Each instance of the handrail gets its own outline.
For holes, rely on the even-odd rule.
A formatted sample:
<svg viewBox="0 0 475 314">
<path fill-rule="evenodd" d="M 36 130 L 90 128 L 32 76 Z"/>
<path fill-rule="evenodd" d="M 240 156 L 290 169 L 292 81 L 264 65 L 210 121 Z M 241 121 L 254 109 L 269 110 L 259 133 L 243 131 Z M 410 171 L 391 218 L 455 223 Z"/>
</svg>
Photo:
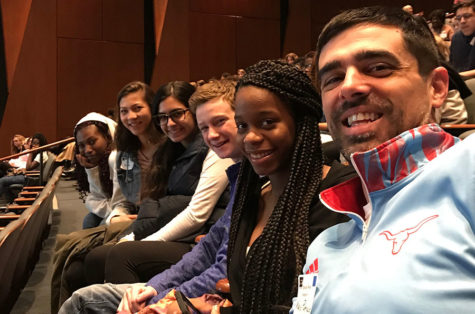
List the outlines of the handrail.
<svg viewBox="0 0 475 314">
<path fill-rule="evenodd" d="M 441 125 L 440 126 L 444 129 L 475 129 L 475 124 L 443 124 Z"/>
<path fill-rule="evenodd" d="M 37 148 L 26 150 L 22 152 L 4 157 L 0 158 L 0 161 L 8 160 L 14 158 L 30 153 L 32 153 L 45 150 L 56 146 L 74 141 L 75 139 L 74 137 L 70 137 L 53 143 L 42 146 Z"/>
<path fill-rule="evenodd" d="M 56 146 L 74 141 L 76 139 L 73 137 L 69 137 L 69 138 L 58 141 L 57 141 L 53 143 L 38 147 L 38 148 L 31 149 L 15 154 L 1 158 L 0 157 L 0 162 L 6 160 L 17 157 L 23 155 L 36 152 L 40 152 Z M 40 172 L 39 179 L 40 185 L 43 185 L 43 154 L 40 154 Z"/>
</svg>

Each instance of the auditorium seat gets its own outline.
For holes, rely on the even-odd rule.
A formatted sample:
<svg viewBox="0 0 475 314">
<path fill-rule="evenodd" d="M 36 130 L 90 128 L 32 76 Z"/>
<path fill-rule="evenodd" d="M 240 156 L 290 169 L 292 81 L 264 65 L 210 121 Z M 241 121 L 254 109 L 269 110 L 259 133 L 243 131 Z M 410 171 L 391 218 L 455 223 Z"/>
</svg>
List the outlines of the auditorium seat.
<svg viewBox="0 0 475 314">
<path fill-rule="evenodd" d="M 11 249 L 6 246 L 4 248 L 0 245 L 0 265 L 5 265 L 6 269 L 0 269 L 1 280 L 0 307 L 0 312 L 4 312 L 8 313 L 15 302 L 21 290 L 26 283 L 39 257 L 39 254 L 49 230 L 48 223 L 51 213 L 54 193 L 62 172 L 63 168 L 62 166 L 56 169 L 54 173 L 33 203 L 22 210 L 20 215 L 9 215 L 18 218 L 6 226 L 4 230 L 0 231 L 0 244 L 8 231 L 17 228 L 20 230 L 14 236 L 15 243 L 13 248 Z M 9 254 L 3 254 L 2 250 L 7 251 L 8 248 Z"/>
<path fill-rule="evenodd" d="M 14 271 L 16 266 L 16 256 L 15 252 L 18 252 L 18 243 L 24 224 L 24 219 L 20 218 L 7 225 L 4 229 L 0 231 L 0 282 L 1 286 L 0 291 L 0 308 L 7 313 L 12 306 L 14 302 L 11 297 L 10 293 L 11 289 L 10 289 L 14 275 Z"/>
</svg>

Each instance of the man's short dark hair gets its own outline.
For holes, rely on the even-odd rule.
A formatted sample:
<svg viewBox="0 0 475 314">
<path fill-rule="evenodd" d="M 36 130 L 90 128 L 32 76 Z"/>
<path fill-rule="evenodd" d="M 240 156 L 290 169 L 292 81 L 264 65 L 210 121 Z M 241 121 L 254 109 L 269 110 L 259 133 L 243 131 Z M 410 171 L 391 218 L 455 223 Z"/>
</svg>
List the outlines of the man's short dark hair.
<svg viewBox="0 0 475 314">
<path fill-rule="evenodd" d="M 321 52 L 324 46 L 332 39 L 344 31 L 354 26 L 362 24 L 388 26 L 393 26 L 399 28 L 402 32 L 402 36 L 406 47 L 411 54 L 416 58 L 421 76 L 425 77 L 435 68 L 440 65 L 435 41 L 428 27 L 422 24 L 423 22 L 415 18 L 410 14 L 399 8 L 395 8 L 379 6 L 366 7 L 344 11 L 330 20 L 326 25 L 320 35 L 317 43 L 316 52 L 316 64 L 318 70 L 318 63 Z"/>
<path fill-rule="evenodd" d="M 453 12 L 456 13 L 457 10 L 461 8 L 470 8 L 470 6 L 475 13 L 475 1 L 473 0 L 467 0 L 465 1 L 461 1 L 459 2 L 455 5 L 454 6 Z"/>
</svg>

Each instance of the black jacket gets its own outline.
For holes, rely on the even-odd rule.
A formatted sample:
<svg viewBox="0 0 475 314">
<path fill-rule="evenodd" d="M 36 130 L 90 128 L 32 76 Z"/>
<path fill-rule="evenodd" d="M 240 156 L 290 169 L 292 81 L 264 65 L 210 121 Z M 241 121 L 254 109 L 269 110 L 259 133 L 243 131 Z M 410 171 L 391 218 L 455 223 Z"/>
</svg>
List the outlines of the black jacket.
<svg viewBox="0 0 475 314">
<path fill-rule="evenodd" d="M 135 235 L 135 240 L 140 240 L 157 231 L 163 227 L 184 209 L 188 206 L 198 184 L 202 169 L 203 162 L 208 152 L 208 148 L 205 144 L 200 134 L 197 134 L 196 138 L 176 160 L 170 173 L 168 181 L 167 195 L 157 200 L 147 199 L 141 203 L 137 219 L 132 225 L 132 229 Z M 215 207 L 214 211 L 222 214 L 229 198 L 229 193 L 227 189 L 223 194 Z M 196 235 L 206 232 L 204 227 L 199 230 L 179 241 L 192 242 Z M 212 218 L 216 217 L 216 213 L 212 213 Z"/>
</svg>

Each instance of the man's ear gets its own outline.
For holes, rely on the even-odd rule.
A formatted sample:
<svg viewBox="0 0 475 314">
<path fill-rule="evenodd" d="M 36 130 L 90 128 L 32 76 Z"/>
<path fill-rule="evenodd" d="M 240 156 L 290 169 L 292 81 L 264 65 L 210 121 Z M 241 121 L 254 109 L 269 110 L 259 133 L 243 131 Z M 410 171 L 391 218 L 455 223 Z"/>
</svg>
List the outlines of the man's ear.
<svg viewBox="0 0 475 314">
<path fill-rule="evenodd" d="M 431 106 L 434 108 L 439 108 L 445 101 L 447 96 L 449 83 L 449 79 L 447 70 L 443 67 L 438 67 L 434 69 L 430 75 L 430 96 Z"/>
</svg>

